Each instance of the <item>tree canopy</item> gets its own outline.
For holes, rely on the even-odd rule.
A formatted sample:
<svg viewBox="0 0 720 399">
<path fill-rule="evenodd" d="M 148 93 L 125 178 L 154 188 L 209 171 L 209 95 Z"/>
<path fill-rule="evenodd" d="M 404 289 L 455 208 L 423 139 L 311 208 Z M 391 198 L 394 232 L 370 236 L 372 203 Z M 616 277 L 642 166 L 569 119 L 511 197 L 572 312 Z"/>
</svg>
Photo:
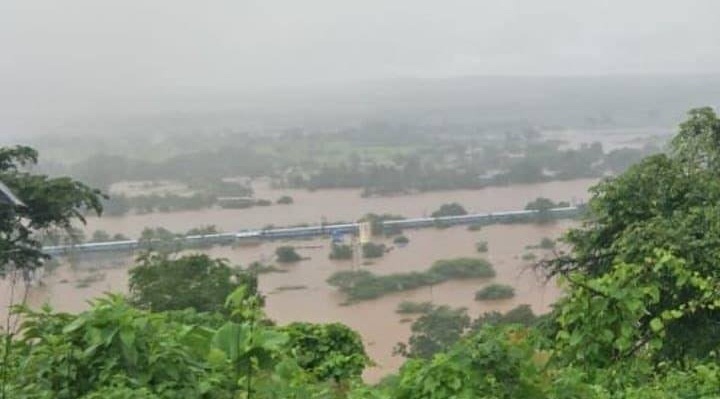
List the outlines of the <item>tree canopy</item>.
<svg viewBox="0 0 720 399">
<path fill-rule="evenodd" d="M 158 312 L 170 310 L 180 310 L 191 308 L 199 312 L 219 312 L 224 308 L 225 298 L 237 288 L 241 286 L 247 287 L 249 294 L 256 295 L 257 287 L 257 277 L 232 267 L 223 259 L 213 259 L 203 254 L 188 255 L 173 259 L 165 254 L 149 253 L 140 257 L 138 265 L 129 271 L 130 276 L 129 280 L 130 302 L 140 308 Z"/>
<path fill-rule="evenodd" d="M 85 223 L 86 212 L 102 213 L 102 195 L 100 191 L 67 177 L 51 178 L 45 175 L 29 173 L 28 168 L 38 163 L 38 153 L 29 146 L 0 147 L 0 179 L 17 197 L 25 205 L 17 206 L 0 202 L 0 275 L 5 273 L 9 265 L 19 269 L 29 270 L 40 266 L 47 257 L 41 251 L 42 243 L 39 238 L 43 231 L 57 229 L 70 231 L 76 223 Z"/>
</svg>

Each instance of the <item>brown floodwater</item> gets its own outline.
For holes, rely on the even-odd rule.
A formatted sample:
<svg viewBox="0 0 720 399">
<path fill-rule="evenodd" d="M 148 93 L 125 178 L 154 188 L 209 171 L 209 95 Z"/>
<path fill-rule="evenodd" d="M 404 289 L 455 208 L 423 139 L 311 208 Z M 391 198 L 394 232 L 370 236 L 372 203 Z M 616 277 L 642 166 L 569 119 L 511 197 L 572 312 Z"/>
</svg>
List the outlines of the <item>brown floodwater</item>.
<svg viewBox="0 0 720 399">
<path fill-rule="evenodd" d="M 344 296 L 325 282 L 333 272 L 352 269 L 353 261 L 332 261 L 328 259 L 330 245 L 326 237 L 308 240 L 265 242 L 254 246 L 216 247 L 204 251 L 214 256 L 226 258 L 235 264 L 246 265 L 253 261 L 271 261 L 278 245 L 294 245 L 306 260 L 284 267 L 285 272 L 260 275 L 260 289 L 266 296 L 266 313 L 280 324 L 296 321 L 321 322 L 341 322 L 358 331 L 363 339 L 368 353 L 377 365 L 368 369 L 364 375 L 368 381 L 376 381 L 399 367 L 405 359 L 391 355 L 397 342 L 406 342 L 411 331 L 408 316 L 394 313 L 402 300 L 425 301 L 466 308 L 472 317 L 493 310 L 506 311 L 520 304 L 530 304 L 536 313 L 544 313 L 560 294 L 559 288 L 536 275 L 521 258 L 524 253 L 533 251 L 538 257 L 551 256 L 548 251 L 525 249 L 529 245 L 535 245 L 544 237 L 557 237 L 575 223 L 570 220 L 544 224 L 489 225 L 478 232 L 461 226 L 444 229 L 406 230 L 410 242 L 405 248 L 394 248 L 383 257 L 367 265 L 354 265 L 379 274 L 425 270 L 436 260 L 477 256 L 488 258 L 498 272 L 496 278 L 455 281 L 398 293 L 346 306 Z M 287 193 L 297 200 L 294 205 L 238 210 L 212 210 L 131 216 L 90 220 L 89 231 L 100 227 L 112 233 L 135 235 L 145 226 L 160 226 L 179 231 L 203 224 L 214 224 L 225 230 L 260 226 L 270 223 L 278 225 L 318 221 L 323 216 L 329 220 L 354 220 L 366 212 L 386 212 L 412 216 L 428 214 L 445 202 L 458 201 L 471 211 L 486 211 L 520 209 L 530 200 L 542 195 L 557 200 L 587 199 L 586 190 L 595 180 L 572 181 L 496 188 L 473 191 L 455 191 L 386 198 L 360 198 L 356 190 L 317 191 L 256 189 L 259 197 L 267 196 L 273 198 Z M 31 288 L 28 301 L 31 306 L 39 306 L 47 302 L 58 310 L 76 312 L 88 308 L 87 301 L 106 292 L 127 292 L 127 270 L 132 263 L 132 256 L 121 258 L 101 258 L 76 265 L 66 263 L 45 276 L 43 285 Z M 493 281 L 515 286 L 516 296 L 509 300 L 479 302 L 474 300 L 474 292 Z M 4 313 L 8 295 L 6 282 L 0 281 L 0 314 Z M 489 252 L 479 255 L 475 249 L 476 241 L 488 241 Z M 392 240 L 378 239 L 390 245 Z"/>
<path fill-rule="evenodd" d="M 275 200 L 285 194 L 295 199 L 292 205 L 276 205 L 243 209 L 211 209 L 165 213 L 156 213 L 115 217 L 92 218 L 88 220 L 87 231 L 102 229 L 114 234 L 118 232 L 136 238 L 145 227 L 161 226 L 173 231 L 182 232 L 201 225 L 214 225 L 224 231 L 235 231 L 241 229 L 261 228 L 268 225 L 284 226 L 304 223 L 319 224 L 324 220 L 328 222 L 341 221 L 353 221 L 367 213 L 388 213 L 411 217 L 428 216 L 446 202 L 460 202 L 470 213 L 521 209 L 530 201 L 540 196 L 559 201 L 581 202 L 588 198 L 587 189 L 596 183 L 598 179 L 580 179 L 576 180 L 494 187 L 477 190 L 460 190 L 433 192 L 387 197 L 362 198 L 358 189 L 343 189 L 311 191 L 299 189 L 271 189 L 265 181 L 254 183 L 255 198 Z"/>
</svg>

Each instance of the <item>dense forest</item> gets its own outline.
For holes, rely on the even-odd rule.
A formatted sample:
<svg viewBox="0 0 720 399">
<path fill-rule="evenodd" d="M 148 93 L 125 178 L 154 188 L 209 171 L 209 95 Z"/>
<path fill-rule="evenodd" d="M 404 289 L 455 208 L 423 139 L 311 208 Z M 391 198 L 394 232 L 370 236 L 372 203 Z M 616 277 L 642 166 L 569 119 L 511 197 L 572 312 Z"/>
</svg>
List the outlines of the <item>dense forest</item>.
<svg viewBox="0 0 720 399">
<path fill-rule="evenodd" d="M 522 307 L 505 314 L 487 314 L 473 321 L 461 310 L 429 304 L 418 306 L 404 305 L 403 311 L 420 311 L 409 342 L 398 345 L 398 354 L 409 358 L 398 372 L 372 387 L 361 380 L 362 371 L 371 365 L 358 335 L 343 325 L 298 323 L 279 327 L 264 315 L 262 298 L 249 272 L 206 257 L 171 259 L 156 254 L 143 259 L 131 273 L 131 296 L 110 295 L 97 299 L 86 313 L 68 314 L 16 307 L 21 324 L 5 323 L 0 360 L 0 398 L 116 399 L 147 398 L 348 398 L 352 399 L 589 398 L 605 399 L 714 398 L 720 396 L 720 328 L 720 208 L 720 120 L 710 107 L 691 110 L 665 153 L 648 156 L 616 176 L 595 185 L 584 224 L 567 232 L 563 239 L 570 249 L 536 266 L 561 284 L 565 292 L 550 314 L 535 318 Z M 45 258 L 32 232 L 53 227 L 66 228 L 88 210 L 102 211 L 100 193 L 75 180 L 30 174 L 24 166 L 37 162 L 37 153 L 28 147 L 0 149 L 0 177 L 25 203 L 24 207 L 6 208 L 0 216 L 2 271 L 35 269 Z M 152 296 L 154 288 L 177 289 L 172 295 L 183 296 L 182 281 L 184 275 L 204 275 L 214 294 L 199 305 Z M 172 261 L 184 270 L 164 285 Z"/>
</svg>

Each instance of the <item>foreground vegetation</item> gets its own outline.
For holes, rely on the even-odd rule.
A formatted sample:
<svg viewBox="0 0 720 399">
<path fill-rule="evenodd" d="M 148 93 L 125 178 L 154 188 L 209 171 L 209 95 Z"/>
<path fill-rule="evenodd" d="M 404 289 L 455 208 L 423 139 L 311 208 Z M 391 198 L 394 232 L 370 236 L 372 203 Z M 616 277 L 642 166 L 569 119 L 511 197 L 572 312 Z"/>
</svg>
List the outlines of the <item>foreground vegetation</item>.
<svg viewBox="0 0 720 399">
<path fill-rule="evenodd" d="M 5 329 L 0 357 L 0 398 L 116 399 L 199 398 L 498 399 L 523 398 L 554 399 L 581 398 L 598 399 L 707 399 L 720 397 L 720 328 L 720 250 L 720 121 L 710 108 L 693 110 L 673 141 L 670 153 L 648 157 L 617 178 L 605 180 L 593 189 L 586 222 L 562 238 L 570 249 L 537 266 L 560 281 L 565 292 L 550 314 L 539 320 L 529 317 L 528 307 L 515 309 L 513 314 L 487 314 L 473 322 L 463 310 L 439 306 L 426 311 L 413 323 L 411 340 L 397 350 L 409 358 L 397 373 L 376 386 L 363 385 L 359 375 L 368 362 L 357 334 L 340 325 L 307 325 L 274 326 L 263 314 L 260 298 L 241 286 L 228 297 L 222 313 L 191 313 L 181 317 L 174 311 L 152 312 L 135 308 L 117 295 L 96 300 L 89 311 L 75 315 L 18 308 L 24 320 L 18 331 Z M 27 149 L 0 150 L 0 178 L 25 201 L 28 207 L 1 213 L 2 271 L 10 272 L 9 265 L 30 270 L 44 259 L 31 230 L 67 226 L 83 214 L 77 210 L 87 207 L 99 211 L 98 193 L 77 182 L 27 175 L 17 165 L 33 161 L 35 154 Z M 450 268 L 455 273 L 467 268 Z"/>
</svg>

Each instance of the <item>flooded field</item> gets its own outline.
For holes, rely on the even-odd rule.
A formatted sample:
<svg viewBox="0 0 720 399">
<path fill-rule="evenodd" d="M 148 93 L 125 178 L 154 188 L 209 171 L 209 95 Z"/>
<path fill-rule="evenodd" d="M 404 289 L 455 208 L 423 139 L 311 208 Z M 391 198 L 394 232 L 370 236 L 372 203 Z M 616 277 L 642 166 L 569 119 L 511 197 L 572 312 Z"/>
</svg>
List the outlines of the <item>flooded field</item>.
<svg viewBox="0 0 720 399">
<path fill-rule="evenodd" d="M 284 195 L 292 196 L 294 203 L 290 205 L 276 205 L 243 209 L 211 209 L 165 213 L 156 213 L 118 217 L 89 218 L 86 230 L 90 232 L 101 229 L 113 234 L 120 233 L 136 238 L 144 228 L 161 226 L 177 233 L 202 225 L 214 225 L 223 231 L 235 231 L 241 229 L 261 228 L 268 225 L 283 226 L 306 223 L 319 224 L 324 220 L 328 222 L 343 221 L 353 221 L 370 212 L 398 214 L 408 217 L 427 216 L 444 204 L 450 202 L 460 202 L 470 213 L 521 209 L 530 201 L 541 196 L 557 201 L 581 202 L 588 198 L 587 189 L 596 183 L 598 179 L 581 179 L 577 180 L 485 188 L 480 190 L 456 190 L 387 197 L 362 198 L 358 189 L 344 189 L 311 191 L 296 189 L 290 190 L 271 189 L 264 181 L 254 184 L 255 198 L 274 200 Z"/>
</svg>

